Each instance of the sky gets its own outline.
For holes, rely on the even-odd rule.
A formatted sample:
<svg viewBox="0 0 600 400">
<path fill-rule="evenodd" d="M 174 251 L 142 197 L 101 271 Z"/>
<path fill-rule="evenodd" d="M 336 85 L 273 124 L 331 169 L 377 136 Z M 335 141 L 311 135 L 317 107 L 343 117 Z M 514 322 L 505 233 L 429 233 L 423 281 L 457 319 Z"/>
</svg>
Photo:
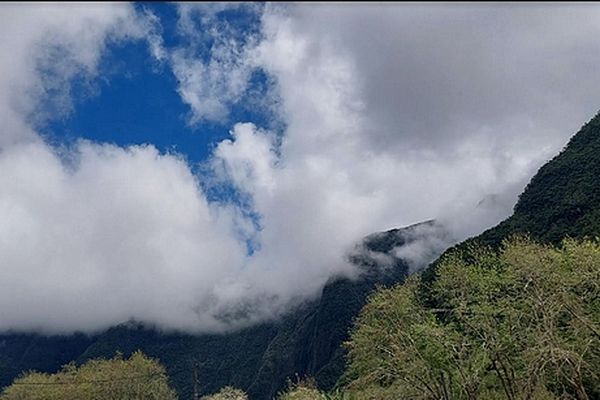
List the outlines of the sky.
<svg viewBox="0 0 600 400">
<path fill-rule="evenodd" d="M 600 7 L 595 4 L 374 3 L 364 4 L 161 3 L 27 4 L 0 4 L 0 221 L 0 330 L 50 333 L 95 332 L 132 319 L 162 329 L 198 333 L 227 331 L 278 318 L 292 307 L 315 297 L 329 280 L 342 276 L 357 278 L 358 270 L 346 260 L 361 239 L 369 234 L 434 219 L 450 233 L 448 242 L 441 246 L 438 232 L 409 248 L 396 251 L 418 269 L 434 243 L 439 249 L 485 230 L 510 215 L 519 194 L 538 168 L 563 148 L 571 136 L 596 113 L 600 104 Z"/>
</svg>

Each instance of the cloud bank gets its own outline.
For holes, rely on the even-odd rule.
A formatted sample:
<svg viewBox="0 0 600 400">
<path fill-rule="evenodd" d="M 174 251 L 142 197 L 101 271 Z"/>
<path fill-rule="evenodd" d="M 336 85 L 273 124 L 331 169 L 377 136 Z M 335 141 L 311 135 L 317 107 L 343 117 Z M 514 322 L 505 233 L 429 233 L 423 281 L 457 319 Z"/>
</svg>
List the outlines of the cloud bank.
<svg viewBox="0 0 600 400">
<path fill-rule="evenodd" d="M 434 231 L 426 240 L 395 252 L 418 264 L 430 260 L 429 251 L 474 234 L 508 216 L 518 194 L 538 167 L 558 150 L 599 105 L 598 83 L 600 13 L 594 5 L 308 5 L 251 7 L 259 27 L 241 31 L 214 21 L 227 5 L 179 9 L 179 30 L 189 41 L 176 48 L 164 47 L 157 18 L 126 5 L 9 5 L 0 7 L 0 60 L 0 86 L 0 330 L 62 332 L 99 330 L 132 318 L 162 328 L 197 332 L 222 331 L 277 317 L 295 303 L 317 295 L 326 282 L 337 275 L 355 276 L 356 270 L 345 261 L 347 254 L 364 235 L 435 218 L 452 233 L 446 244 Z M 227 121 L 228 107 L 245 99 L 253 71 L 263 71 L 273 82 L 265 103 L 286 125 L 281 133 L 240 121 L 231 121 L 231 138 L 217 144 L 207 164 L 212 184 L 232 186 L 244 201 L 208 200 L 205 176 L 195 176 L 182 156 L 160 153 L 151 145 L 125 147 L 81 141 L 69 148 L 52 147 L 35 131 L 40 121 L 70 111 L 70 83 L 75 78 L 94 79 L 100 57 L 112 41 L 146 40 L 154 57 L 172 68 L 182 100 L 190 106 L 190 122 Z M 207 52 L 197 50 L 208 33 L 213 44 Z"/>
</svg>

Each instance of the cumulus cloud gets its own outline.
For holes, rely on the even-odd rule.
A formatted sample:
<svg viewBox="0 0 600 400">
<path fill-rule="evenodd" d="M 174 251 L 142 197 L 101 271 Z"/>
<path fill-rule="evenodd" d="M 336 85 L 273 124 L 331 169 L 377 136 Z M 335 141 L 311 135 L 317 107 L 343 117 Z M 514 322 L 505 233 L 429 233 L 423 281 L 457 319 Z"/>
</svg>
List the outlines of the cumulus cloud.
<svg viewBox="0 0 600 400">
<path fill-rule="evenodd" d="M 509 214 L 518 194 L 537 167 L 560 148 L 581 123 L 594 114 L 600 97 L 595 89 L 599 80 L 595 67 L 600 61 L 598 13 L 593 5 L 304 5 L 255 7 L 249 11 L 260 16 L 258 30 L 239 30 L 216 17 L 231 6 L 218 3 L 209 7 L 179 6 L 181 46 L 166 49 L 155 17 L 126 5 L 70 6 L 0 6 L 0 59 L 11 61 L 0 63 L 0 248 L 0 330 L 95 331 L 131 318 L 164 328 L 199 332 L 231 329 L 278 316 L 291 305 L 317 294 L 333 276 L 357 274 L 345 258 L 364 235 L 435 218 L 447 229 L 421 230 L 410 246 L 395 248 L 393 256 L 406 258 L 416 270 L 447 245 L 489 227 Z M 100 57 L 110 41 L 146 38 L 154 57 L 169 64 L 178 80 L 178 92 L 191 109 L 191 122 L 224 121 L 231 105 L 244 100 L 253 71 L 262 70 L 273 80 L 272 94 L 281 100 L 275 112 L 286 124 L 282 133 L 241 121 L 232 125 L 231 138 L 217 144 L 207 166 L 216 183 L 230 186 L 241 195 L 233 202 L 206 199 L 205 177 L 195 176 L 180 155 L 159 153 L 152 145 L 125 148 L 82 141 L 67 149 L 51 147 L 35 132 L 36 120 L 70 110 L 69 81 L 78 76 L 94 77 Z"/>
<path fill-rule="evenodd" d="M 469 212 L 486 196 L 498 195 L 496 220 L 508 214 L 518 194 L 535 169 L 562 146 L 570 135 L 595 112 L 600 99 L 592 83 L 600 79 L 592 66 L 600 53 L 596 39 L 598 14 L 597 7 L 557 5 L 553 6 L 433 5 L 302 5 L 281 9 L 275 6 L 265 13 L 263 21 L 266 38 L 258 49 L 264 67 L 278 79 L 288 127 L 282 147 L 283 159 L 289 162 L 309 156 L 323 157 L 331 161 L 330 171 L 342 171 L 350 176 L 353 185 L 366 185 L 357 190 L 366 195 L 373 187 L 383 192 L 391 205 L 373 207 L 372 218 L 403 224 L 433 217 L 441 218 L 450 213 Z M 483 220 L 470 234 L 494 222 L 482 216 Z"/>
<path fill-rule="evenodd" d="M 225 207 L 217 210 L 208 203 L 187 164 L 177 155 L 161 155 L 151 145 L 126 148 L 82 142 L 70 148 L 52 149 L 35 131 L 35 122 L 47 112 L 64 113 L 69 111 L 69 83 L 77 75 L 89 80 L 96 74 L 99 58 L 110 41 L 150 37 L 156 39 L 152 21 L 137 13 L 128 5 L 61 5 L 2 5 L 0 9 L 2 21 L 0 51 L 1 64 L 0 95 L 1 130 L 0 143 L 0 213 L 3 223 L 0 229 L 0 264 L 3 268 L 0 283 L 0 329 L 39 330 L 46 332 L 93 331 L 133 318 L 161 326 L 180 329 L 218 329 L 211 312 L 215 306 L 215 282 L 230 279 L 243 264 L 245 249 L 233 231 L 235 212 Z"/>
<path fill-rule="evenodd" d="M 0 215 L 4 223 L 0 229 L 0 263 L 3 267 L 0 330 L 37 330 L 48 333 L 98 330 L 133 318 L 162 328 L 192 331 L 220 331 L 279 316 L 289 305 L 317 294 L 332 272 L 340 269 L 341 261 L 324 268 L 323 262 L 312 263 L 309 255 L 287 263 L 286 248 L 271 249 L 259 258 L 247 256 L 246 241 L 259 233 L 237 204 L 209 203 L 190 167 L 177 154 L 161 154 L 151 145 L 124 148 L 82 141 L 69 148 L 54 148 L 34 131 L 40 114 L 70 112 L 69 82 L 76 77 L 91 79 L 96 75 L 98 62 L 109 41 L 147 38 L 154 57 L 167 57 L 150 14 L 137 14 L 131 7 L 118 5 L 96 8 L 55 9 L 50 14 L 31 6 L 2 7 L 3 20 L 18 14 L 27 20 L 14 25 L 3 25 L 7 38 L 25 30 L 19 52 L 14 54 L 10 40 L 0 50 L 5 60 L 14 55 L 1 83 L 6 89 L 1 100 L 7 123 L 3 128 L 0 158 Z M 212 162 L 216 174 L 252 195 L 269 188 L 270 170 L 275 166 L 274 137 L 248 123 L 234 126 L 233 140 L 219 144 Z M 301 244 L 298 232 L 287 248 Z"/>
<path fill-rule="evenodd" d="M 229 108 L 240 101 L 246 91 L 251 74 L 256 67 L 253 50 L 259 39 L 259 33 L 251 30 L 252 25 L 241 27 L 224 19 L 217 18 L 218 13 L 235 9 L 249 9 L 259 13 L 261 7 L 257 5 L 238 3 L 182 3 L 177 6 L 179 18 L 178 22 L 179 34 L 185 38 L 186 45 L 168 51 L 171 68 L 178 81 L 178 91 L 182 98 L 191 108 L 190 123 L 195 124 L 204 121 L 226 122 L 229 114 Z"/>
<path fill-rule="evenodd" d="M 133 318 L 179 329 L 190 329 L 200 324 L 209 329 L 214 327 L 210 318 L 213 283 L 232 276 L 243 262 L 245 251 L 229 229 L 228 214 L 211 210 L 187 165 L 177 157 L 159 154 L 152 146 L 123 148 L 81 142 L 72 153 L 77 159 L 69 168 L 43 143 L 14 146 L 0 157 L 0 213 L 4 221 L 0 234 L 0 254 L 3 271 L 0 299 L 2 305 L 2 327 L 59 331 L 99 329 Z"/>
<path fill-rule="evenodd" d="M 599 80 L 590 58 L 598 60 L 597 28 L 598 11 L 589 7 L 407 5 L 297 5 L 289 7 L 269 6 L 262 16 L 263 38 L 253 51 L 258 66 L 274 76 L 282 101 L 280 111 L 287 125 L 279 144 L 274 143 L 272 135 L 248 125 L 235 127 L 233 140 L 222 143 L 215 155 L 240 191 L 248 193 L 264 228 L 258 233 L 261 249 L 249 259 L 249 270 L 274 265 L 273 281 L 284 294 L 299 292 L 297 282 L 323 284 L 329 276 L 353 272 L 339 257 L 350 245 L 368 233 L 435 218 L 450 231 L 441 236 L 433 232 L 410 246 L 396 249 L 396 254 L 407 258 L 416 270 L 453 242 L 478 233 L 507 217 L 526 183 L 540 165 L 561 148 L 572 133 L 594 113 L 600 98 L 589 83 Z"/>
<path fill-rule="evenodd" d="M 265 222 L 264 243 L 268 242 L 267 231 L 286 224 L 284 218 L 275 221 L 278 210 L 285 209 L 286 218 L 295 218 L 318 231 L 319 221 L 330 220 L 350 237 L 386 228 L 436 218 L 451 226 L 458 239 L 477 233 L 509 215 L 519 193 L 537 168 L 562 147 L 570 135 L 596 111 L 600 98 L 592 83 L 600 80 L 593 67 L 600 57 L 597 40 L 599 11 L 595 6 L 537 5 L 360 5 L 303 5 L 267 7 L 262 18 L 263 39 L 255 49 L 256 64 L 274 76 L 282 101 L 280 111 L 287 125 L 278 150 L 279 157 L 269 175 L 270 189 L 252 195 Z M 305 210 L 306 197 L 320 199 Z M 326 233 L 314 241 L 331 240 Z M 233 141 L 232 146 L 246 147 Z"/>
</svg>

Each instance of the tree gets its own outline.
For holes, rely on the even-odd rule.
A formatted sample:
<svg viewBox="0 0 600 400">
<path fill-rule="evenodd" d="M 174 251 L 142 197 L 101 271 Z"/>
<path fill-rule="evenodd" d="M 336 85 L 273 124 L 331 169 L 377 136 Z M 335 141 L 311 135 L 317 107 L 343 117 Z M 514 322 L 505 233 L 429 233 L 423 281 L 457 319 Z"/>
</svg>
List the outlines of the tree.
<svg viewBox="0 0 600 400">
<path fill-rule="evenodd" d="M 242 390 L 227 386 L 220 390 L 219 392 L 212 395 L 202 397 L 203 400 L 248 400 L 247 394 Z"/>
<path fill-rule="evenodd" d="M 149 358 L 140 352 L 136 352 L 128 359 L 123 358 L 121 354 L 117 354 L 114 358 L 108 360 L 104 359 L 91 360 L 78 367 L 73 363 L 64 366 L 62 370 L 54 374 L 50 374 L 35 372 L 29 372 L 16 379 L 0 396 L 1 400 L 129 400 L 173 400 L 177 398 L 175 392 L 169 386 L 165 370 L 157 361 Z"/>
<path fill-rule="evenodd" d="M 560 248 L 539 245 L 525 238 L 513 238 L 503 244 L 501 251 L 495 252 L 487 248 L 473 247 L 446 256 L 439 264 L 436 278 L 426 287 L 415 277 L 404 285 L 378 291 L 372 296 L 359 317 L 349 343 L 349 366 L 343 382 L 351 393 L 361 393 L 359 398 L 466 399 L 537 399 L 570 398 L 585 400 L 600 396 L 600 290 L 600 247 L 598 242 L 565 240 Z M 420 295 L 423 290 L 427 290 L 427 296 Z"/>
<path fill-rule="evenodd" d="M 338 390 L 331 393 L 325 393 L 318 390 L 314 380 L 309 378 L 301 380 L 295 383 L 288 381 L 288 386 L 287 390 L 279 394 L 278 399 L 281 400 L 351 400 L 347 397 L 343 393 Z"/>
</svg>

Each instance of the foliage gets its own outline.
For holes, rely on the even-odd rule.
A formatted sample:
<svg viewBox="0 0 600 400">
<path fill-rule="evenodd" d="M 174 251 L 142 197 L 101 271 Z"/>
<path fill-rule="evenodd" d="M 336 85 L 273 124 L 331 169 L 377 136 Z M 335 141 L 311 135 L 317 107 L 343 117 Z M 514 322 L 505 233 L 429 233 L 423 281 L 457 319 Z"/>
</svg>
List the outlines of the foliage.
<svg viewBox="0 0 600 400">
<path fill-rule="evenodd" d="M 314 379 L 307 379 L 294 384 L 288 380 L 288 389 L 278 394 L 278 400 L 344 400 L 348 399 L 339 391 L 337 391 L 330 393 L 321 392 L 317 387 Z M 230 387 L 226 387 L 214 395 L 202 397 L 203 400 L 248 400 L 248 397 L 246 393 L 239 389 Z"/>
<path fill-rule="evenodd" d="M 497 226 L 450 249 L 427 269 L 421 276 L 404 287 L 382 291 L 373 296 L 361 314 L 350 344 L 350 367 L 341 381 L 362 399 L 434 398 L 539 399 L 566 398 L 600 398 L 600 386 L 596 371 L 600 370 L 598 336 L 598 284 L 598 247 L 596 242 L 577 243 L 567 240 L 560 249 L 552 249 L 521 239 L 513 240 L 502 249 L 502 241 L 514 234 L 528 234 L 538 242 L 557 245 L 566 237 L 581 239 L 592 238 L 600 232 L 600 113 L 577 133 L 562 152 L 539 170 L 520 197 L 512 216 Z M 397 307 L 408 307 L 405 313 Z M 498 255 L 489 248 L 502 251 Z"/>
<path fill-rule="evenodd" d="M 330 393 L 323 392 L 318 389 L 314 379 L 305 379 L 295 383 L 289 381 L 287 390 L 279 394 L 278 400 L 350 400 L 346 395 L 338 390 Z"/>
<path fill-rule="evenodd" d="M 323 400 L 326 398 L 324 396 L 316 387 L 307 385 L 297 385 L 280 395 L 279 400 Z"/>
<path fill-rule="evenodd" d="M 136 352 L 128 359 L 124 359 L 119 353 L 112 359 L 97 359 L 91 360 L 79 367 L 72 363 L 66 365 L 60 372 L 53 374 L 34 372 L 29 372 L 16 379 L 14 383 L 5 389 L 0 397 L 1 400 L 95 400 L 112 400 L 127 399 L 162 400 L 177 399 L 176 394 L 169 386 L 168 381 L 164 368 L 156 361 L 147 357 L 140 352 Z"/>
<path fill-rule="evenodd" d="M 234 388 L 229 386 L 222 388 L 218 393 L 211 395 L 202 397 L 203 400 L 248 400 L 248 397 L 246 393 L 239 389 Z"/>
<path fill-rule="evenodd" d="M 436 299 L 435 307 L 421 301 L 419 278 L 412 278 L 405 285 L 379 291 L 372 296 L 360 315 L 349 343 L 349 367 L 343 382 L 350 393 L 362 399 L 541 399 L 564 398 L 591 399 L 600 396 L 600 253 L 599 242 L 565 240 L 560 248 L 554 248 L 537 244 L 525 238 L 514 238 L 505 242 L 499 253 L 483 247 L 472 246 L 466 250 L 467 254 L 456 252 L 445 256 L 438 266 L 436 278 L 428 289 Z"/>
</svg>

